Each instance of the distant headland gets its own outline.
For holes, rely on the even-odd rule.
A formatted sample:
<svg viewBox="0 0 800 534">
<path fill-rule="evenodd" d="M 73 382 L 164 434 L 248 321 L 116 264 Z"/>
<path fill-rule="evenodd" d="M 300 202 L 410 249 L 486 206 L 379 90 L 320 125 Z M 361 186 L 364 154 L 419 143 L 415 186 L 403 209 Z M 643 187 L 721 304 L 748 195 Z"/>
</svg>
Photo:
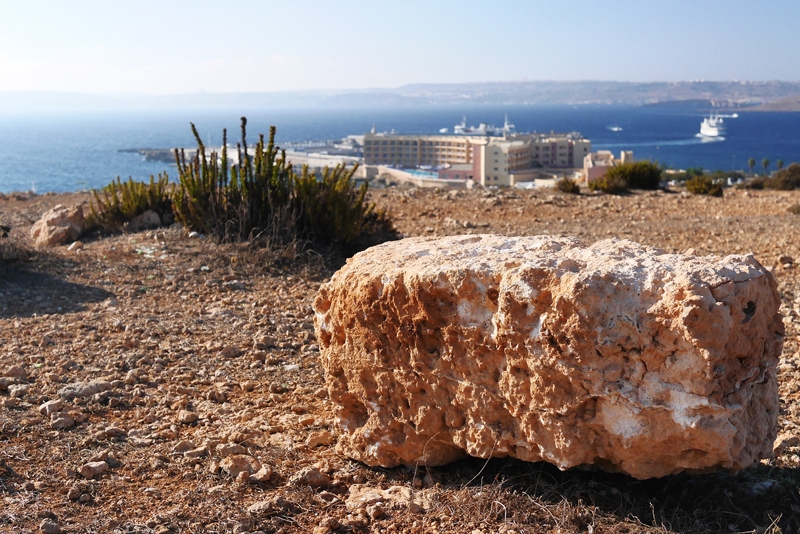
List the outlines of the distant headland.
<svg viewBox="0 0 800 534">
<path fill-rule="evenodd" d="M 512 81 L 508 82 L 418 84 L 387 88 L 282 92 L 216 93 L 196 93 L 176 95 L 93 95 L 57 92 L 0 92 L 0 113 L 66 111 L 219 110 L 286 108 L 342 108 L 451 106 L 522 105 L 621 105 L 638 106 L 693 102 L 707 108 L 770 111 L 800 111 L 800 82 L 774 81 L 697 81 L 663 82 L 565 81 Z"/>
</svg>

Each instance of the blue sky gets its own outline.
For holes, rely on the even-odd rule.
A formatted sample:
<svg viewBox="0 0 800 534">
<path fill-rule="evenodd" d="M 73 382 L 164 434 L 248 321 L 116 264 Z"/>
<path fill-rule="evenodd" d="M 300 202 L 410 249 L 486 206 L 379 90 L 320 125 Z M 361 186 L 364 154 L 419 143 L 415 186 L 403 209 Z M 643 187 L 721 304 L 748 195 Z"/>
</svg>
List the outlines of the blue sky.
<svg viewBox="0 0 800 534">
<path fill-rule="evenodd" d="M 6 0 L 0 5 L 0 91 L 39 90 L 111 94 L 169 94 L 198 92 L 281 91 L 389 87 L 407 84 L 529 80 L 615 80 L 619 81 L 770 80 L 800 81 L 800 0 L 743 1 L 739 0 L 564 0 L 535 1 L 469 0 L 341 1 L 171 0 L 39 0 L 35 2 Z"/>
</svg>

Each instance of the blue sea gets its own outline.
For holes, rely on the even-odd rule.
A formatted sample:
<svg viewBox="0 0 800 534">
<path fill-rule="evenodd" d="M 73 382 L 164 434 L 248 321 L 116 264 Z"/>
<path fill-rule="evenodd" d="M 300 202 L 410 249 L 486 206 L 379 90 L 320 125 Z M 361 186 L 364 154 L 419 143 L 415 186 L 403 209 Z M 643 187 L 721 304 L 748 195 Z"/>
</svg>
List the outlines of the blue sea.
<svg viewBox="0 0 800 534">
<path fill-rule="evenodd" d="M 633 150 L 636 159 L 648 159 L 672 168 L 700 167 L 711 170 L 745 170 L 749 158 L 755 158 L 760 171 L 762 159 L 769 158 L 773 170 L 777 160 L 800 163 L 800 113 L 738 112 L 738 118 L 726 118 L 727 134 L 723 140 L 703 141 L 697 135 L 704 114 L 702 110 L 677 107 L 582 106 L 540 107 L 534 106 L 449 106 L 430 108 L 237 110 L 227 111 L 125 112 L 88 114 L 18 115 L 0 115 L 0 192 L 24 191 L 63 192 L 102 187 L 117 177 L 144 180 L 165 170 L 171 178 L 177 177 L 174 165 L 146 161 L 136 153 L 118 152 L 123 149 L 192 147 L 195 143 L 188 123 L 194 122 L 205 143 L 220 146 L 223 128 L 227 128 L 229 143 L 240 139 L 239 116 L 248 116 L 248 143 L 255 142 L 259 133 L 268 134 L 270 125 L 276 125 L 278 143 L 333 140 L 352 134 L 363 134 L 372 129 L 402 133 L 436 133 L 445 126 L 451 130 L 465 115 L 468 124 L 488 123 L 501 126 L 506 114 L 519 132 L 579 132 L 592 141 L 593 149 Z"/>
</svg>

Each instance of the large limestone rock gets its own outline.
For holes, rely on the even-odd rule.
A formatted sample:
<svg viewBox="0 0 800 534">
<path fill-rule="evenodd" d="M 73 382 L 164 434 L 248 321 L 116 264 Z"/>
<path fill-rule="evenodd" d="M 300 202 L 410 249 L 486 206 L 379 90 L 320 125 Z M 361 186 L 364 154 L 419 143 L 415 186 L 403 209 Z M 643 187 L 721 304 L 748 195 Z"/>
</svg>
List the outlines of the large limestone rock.
<svg viewBox="0 0 800 534">
<path fill-rule="evenodd" d="M 356 255 L 322 287 L 315 303 L 316 329 L 331 400 L 335 404 L 339 429 L 338 452 L 371 465 L 443 464 L 467 454 L 479 457 L 510 456 L 529 461 L 547 460 L 563 469 L 586 464 L 638 478 L 658 477 L 683 471 L 702 472 L 720 468 L 738 470 L 771 455 L 778 417 L 777 361 L 782 349 L 783 330 L 774 278 L 752 256 L 704 257 L 673 255 L 627 241 L 606 240 L 587 247 L 577 239 L 549 237 L 507 237 L 486 235 L 407 239 L 378 246 Z"/>
<path fill-rule="evenodd" d="M 33 226 L 31 230 L 31 235 L 34 239 L 37 246 L 55 246 L 74 241 L 79 237 L 84 228 L 84 215 L 82 206 L 65 207 L 59 204 L 44 214 Z"/>
</svg>

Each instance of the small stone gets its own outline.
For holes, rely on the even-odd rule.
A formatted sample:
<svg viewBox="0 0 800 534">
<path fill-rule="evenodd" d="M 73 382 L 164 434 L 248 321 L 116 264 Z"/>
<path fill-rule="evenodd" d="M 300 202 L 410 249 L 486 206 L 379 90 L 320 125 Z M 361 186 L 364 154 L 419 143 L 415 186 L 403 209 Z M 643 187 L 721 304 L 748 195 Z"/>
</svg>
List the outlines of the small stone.
<svg viewBox="0 0 800 534">
<path fill-rule="evenodd" d="M 45 380 L 51 383 L 60 383 L 64 381 L 63 377 L 59 374 L 50 372 L 51 373 L 46 373 L 43 375 Z"/>
<path fill-rule="evenodd" d="M 226 394 L 222 391 L 215 389 L 213 389 L 208 391 L 206 395 L 206 399 L 214 402 L 221 403 L 226 402 L 227 398 Z"/>
<path fill-rule="evenodd" d="M 241 445 L 233 443 L 223 443 L 225 444 L 220 444 L 215 448 L 215 452 L 221 457 L 226 457 L 232 455 L 239 455 L 247 453 L 247 449 Z"/>
<path fill-rule="evenodd" d="M 0 402 L 0 406 L 4 407 L 5 408 L 14 408 L 18 406 L 20 401 L 16 398 L 12 397 L 13 398 L 4 399 Z"/>
<path fill-rule="evenodd" d="M 25 368 L 19 365 L 15 365 L 5 370 L 2 374 L 2 376 L 15 378 L 26 379 L 27 375 Z"/>
<path fill-rule="evenodd" d="M 97 462 L 104 461 L 108 460 L 110 454 L 110 450 L 103 450 L 90 457 L 89 456 L 88 462 Z"/>
<path fill-rule="evenodd" d="M 221 284 L 224 288 L 230 291 L 241 291 L 246 289 L 246 285 L 242 281 L 236 280 L 229 281 L 225 281 Z"/>
<path fill-rule="evenodd" d="M 88 416 L 78 410 L 70 410 L 66 413 L 73 418 L 77 424 L 79 424 L 85 422 L 88 418 Z"/>
<path fill-rule="evenodd" d="M 228 346 L 221 349 L 220 355 L 225 358 L 233 358 L 238 357 L 242 355 L 242 351 L 238 347 L 232 346 Z"/>
<path fill-rule="evenodd" d="M 358 515 L 348 514 L 345 518 L 341 523 L 345 528 L 349 528 L 354 530 L 363 529 L 369 526 L 369 520 L 368 516 L 364 515 Z"/>
<path fill-rule="evenodd" d="M 306 440 L 306 444 L 309 448 L 313 448 L 322 445 L 327 446 L 332 444 L 334 438 L 331 432 L 327 430 L 312 432 Z"/>
<path fill-rule="evenodd" d="M 79 205 L 67 208 L 59 204 L 44 214 L 31 228 L 31 235 L 35 241 L 37 246 L 54 246 L 77 240 L 84 228 L 84 215 L 82 207 Z"/>
<path fill-rule="evenodd" d="M 30 388 L 28 384 L 13 384 L 8 386 L 8 391 L 10 396 L 19 398 L 24 397 L 28 392 Z"/>
<path fill-rule="evenodd" d="M 316 417 L 309 414 L 305 414 L 298 418 L 298 422 L 301 426 L 305 427 L 314 425 L 316 422 Z M 294 406 L 292 411 L 299 410 L 295 413 L 303 413 L 305 410 L 305 408 L 301 406 Z"/>
<path fill-rule="evenodd" d="M 193 412 L 186 410 L 180 410 L 178 416 L 178 420 L 180 423 L 188 425 L 197 422 L 199 418 L 197 414 Z"/>
<path fill-rule="evenodd" d="M 60 526 L 57 522 L 50 518 L 46 518 L 39 524 L 39 529 L 42 534 L 59 534 L 61 531 Z"/>
<path fill-rule="evenodd" d="M 236 482 L 241 485 L 245 484 L 249 481 L 250 477 L 250 472 L 246 470 L 239 472 L 237 476 L 236 477 Z"/>
<path fill-rule="evenodd" d="M 76 500 L 80 497 L 82 492 L 80 488 L 77 484 L 73 484 L 68 491 L 67 494 L 68 499 L 72 500 Z"/>
<path fill-rule="evenodd" d="M 278 496 L 270 500 L 258 501 L 247 508 L 249 514 L 256 515 L 273 515 L 291 510 L 292 508 L 296 508 L 295 504 L 281 496 Z"/>
<path fill-rule="evenodd" d="M 186 452 L 195 448 L 195 444 L 188 440 L 184 440 L 179 442 L 174 446 L 173 445 L 172 451 L 178 453 L 182 453 Z"/>
<path fill-rule="evenodd" d="M 200 458 L 204 457 L 208 455 L 209 451 L 207 447 L 202 447 L 194 449 L 185 452 L 184 456 L 188 458 Z"/>
<path fill-rule="evenodd" d="M 254 348 L 261 350 L 265 350 L 269 348 L 275 347 L 276 343 L 274 337 L 261 333 L 260 333 L 253 337 L 253 344 Z"/>
<path fill-rule="evenodd" d="M 787 432 L 779 434 L 774 444 L 773 449 L 775 456 L 779 456 L 789 448 L 800 446 L 800 436 Z"/>
<path fill-rule="evenodd" d="M 98 461 L 96 462 L 90 462 L 82 466 L 79 471 L 80 475 L 87 479 L 93 479 L 96 477 L 109 470 L 109 465 L 104 461 Z"/>
<path fill-rule="evenodd" d="M 331 477 L 323 473 L 316 468 L 305 468 L 291 478 L 290 482 L 296 485 L 306 485 L 317 488 L 326 488 L 330 486 L 332 482 Z"/>
<path fill-rule="evenodd" d="M 67 247 L 68 252 L 69 251 L 73 251 L 82 249 L 84 245 L 81 241 L 76 241 L 72 243 Z"/>
<path fill-rule="evenodd" d="M 382 501 L 377 503 L 366 506 L 366 510 L 367 514 L 371 519 L 375 520 L 379 519 L 385 515 L 385 511 Z"/>
<path fill-rule="evenodd" d="M 119 439 L 123 437 L 127 436 L 127 431 L 121 428 L 112 426 L 107 428 L 103 432 L 103 434 L 106 439 Z"/>
<path fill-rule="evenodd" d="M 237 455 L 232 455 L 225 458 L 219 464 L 222 470 L 231 476 L 237 478 L 241 472 L 246 471 L 249 475 L 260 470 L 262 466 L 260 462 L 252 456 L 239 454 Z"/>
<path fill-rule="evenodd" d="M 63 407 L 63 400 L 52 400 L 44 403 L 39 406 L 39 410 L 41 414 L 49 417 L 52 413 L 59 412 Z"/>
<path fill-rule="evenodd" d="M 426 512 L 426 510 L 423 506 L 419 504 L 414 502 L 410 502 L 408 505 L 408 508 L 411 513 L 417 514 L 421 514 Z"/>
<path fill-rule="evenodd" d="M 87 493 L 82 493 L 84 494 L 81 494 L 78 500 L 83 503 L 87 503 L 91 501 L 92 499 L 91 495 Z"/>
<path fill-rule="evenodd" d="M 336 518 L 332 517 L 328 517 L 319 522 L 319 526 L 330 531 L 336 530 L 341 527 L 341 523 Z"/>
<path fill-rule="evenodd" d="M 269 481 L 272 476 L 272 470 L 267 466 L 262 466 L 257 472 L 250 477 L 250 480 L 260 483 L 265 483 Z"/>
<path fill-rule="evenodd" d="M 80 382 L 66 385 L 58 391 L 58 394 L 63 401 L 70 401 L 77 398 L 80 399 L 86 398 L 111 389 L 111 383 L 106 381 L 92 381 L 88 382 Z"/>
<path fill-rule="evenodd" d="M 217 475 L 221 472 L 221 468 L 219 462 L 215 461 L 211 461 L 209 465 L 208 472 L 213 475 Z"/>
<path fill-rule="evenodd" d="M 143 230 L 156 228 L 160 227 L 162 223 L 161 218 L 158 213 L 157 213 L 152 210 L 146 210 L 146 211 L 134 217 L 129 221 L 125 225 L 126 230 L 133 232 L 138 232 Z"/>
<path fill-rule="evenodd" d="M 65 412 L 56 412 L 51 415 L 51 420 L 50 427 L 57 430 L 63 430 L 69 428 L 75 424 L 75 418 L 69 414 Z"/>
<path fill-rule="evenodd" d="M 331 492 L 327 491 L 322 491 L 316 496 L 321 500 L 327 504 L 333 504 L 341 501 L 341 499 L 335 494 Z"/>
<path fill-rule="evenodd" d="M 269 386 L 269 392 L 277 394 L 278 393 L 282 393 L 284 390 L 284 388 L 280 383 L 276 382 L 272 382 Z"/>
</svg>

